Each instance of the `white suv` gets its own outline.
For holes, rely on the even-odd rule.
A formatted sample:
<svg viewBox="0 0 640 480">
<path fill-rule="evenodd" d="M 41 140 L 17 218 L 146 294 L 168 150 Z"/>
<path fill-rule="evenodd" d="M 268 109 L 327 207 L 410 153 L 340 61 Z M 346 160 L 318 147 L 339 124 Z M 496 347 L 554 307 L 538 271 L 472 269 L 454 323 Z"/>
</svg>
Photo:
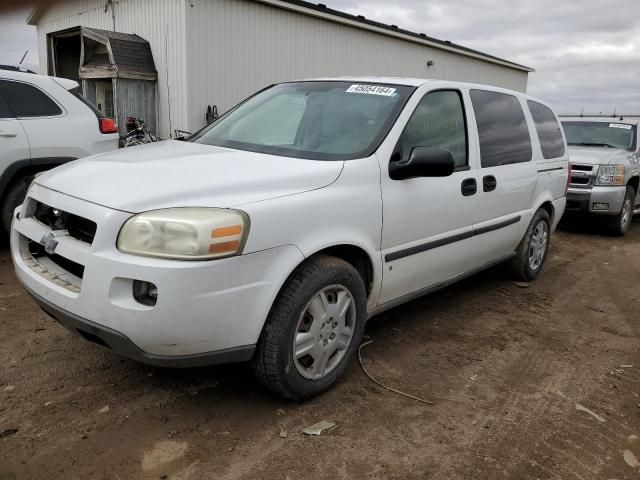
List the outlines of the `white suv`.
<svg viewBox="0 0 640 480">
<path fill-rule="evenodd" d="M 564 211 L 568 169 L 565 140 L 554 112 L 541 102 L 519 93 L 485 86 L 443 81 L 390 78 L 343 78 L 281 83 L 259 92 L 186 141 L 165 141 L 77 161 L 37 177 L 22 208 L 16 211 L 12 234 L 12 254 L 18 278 L 46 312 L 83 337 L 124 356 L 150 364 L 180 367 L 252 359 L 258 379 L 285 398 L 307 398 L 328 389 L 340 376 L 359 345 L 366 320 L 373 315 L 497 263 L 510 261 L 518 278 L 529 281 L 537 277 L 545 261 L 550 235 Z"/>
<path fill-rule="evenodd" d="M 0 200 L 2 207 L 0 228 L 9 231 L 13 210 L 22 203 L 28 185 L 35 174 L 78 158 L 115 149 L 119 146 L 117 129 L 113 121 L 106 118 L 80 95 L 78 85 L 75 81 L 4 69 L 0 69 Z"/>
</svg>

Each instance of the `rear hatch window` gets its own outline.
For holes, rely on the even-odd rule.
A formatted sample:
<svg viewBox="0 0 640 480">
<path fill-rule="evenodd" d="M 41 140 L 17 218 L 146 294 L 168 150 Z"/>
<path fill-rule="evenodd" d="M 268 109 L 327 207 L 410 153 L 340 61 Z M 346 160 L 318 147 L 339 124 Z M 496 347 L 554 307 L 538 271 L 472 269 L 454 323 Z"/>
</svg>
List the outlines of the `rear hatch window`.
<svg viewBox="0 0 640 480">
<path fill-rule="evenodd" d="M 80 87 L 76 87 L 68 91 L 72 94 L 88 107 L 94 112 L 98 119 L 105 118 L 107 117 L 92 104 L 82 95 Z"/>
</svg>

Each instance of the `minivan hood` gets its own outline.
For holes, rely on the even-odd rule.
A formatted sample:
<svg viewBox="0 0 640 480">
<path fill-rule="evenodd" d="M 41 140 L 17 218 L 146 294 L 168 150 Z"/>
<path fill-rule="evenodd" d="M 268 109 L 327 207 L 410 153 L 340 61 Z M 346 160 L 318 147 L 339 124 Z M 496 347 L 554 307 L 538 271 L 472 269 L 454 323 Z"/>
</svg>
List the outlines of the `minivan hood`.
<svg viewBox="0 0 640 480">
<path fill-rule="evenodd" d="M 569 158 L 572 163 L 579 164 L 596 164 L 605 165 L 610 164 L 623 163 L 628 160 L 632 153 L 624 150 L 605 147 L 595 147 L 569 146 Z"/>
<path fill-rule="evenodd" d="M 37 177 L 35 182 L 44 187 L 72 196 L 111 208 L 134 213 L 161 208 L 195 206 L 230 207 L 321 188 L 330 184 L 338 178 L 343 167 L 344 161 L 318 161 L 276 156 L 179 141 L 169 140 L 96 155 L 68 163 Z"/>
</svg>

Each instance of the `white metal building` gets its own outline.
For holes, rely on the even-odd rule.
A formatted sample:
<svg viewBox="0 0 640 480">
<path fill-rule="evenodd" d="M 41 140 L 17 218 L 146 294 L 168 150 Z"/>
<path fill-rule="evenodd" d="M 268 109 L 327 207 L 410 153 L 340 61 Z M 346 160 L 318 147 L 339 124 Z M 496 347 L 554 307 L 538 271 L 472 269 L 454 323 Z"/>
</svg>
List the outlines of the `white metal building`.
<svg viewBox="0 0 640 480">
<path fill-rule="evenodd" d="M 120 123 L 129 115 L 153 117 L 144 119 L 157 127 L 157 133 L 164 138 L 171 136 L 175 130 L 195 131 L 204 125 L 207 106 L 213 106 L 222 113 L 247 96 L 268 85 L 280 81 L 321 76 L 370 75 L 447 79 L 490 84 L 525 92 L 530 68 L 448 42 L 330 9 L 322 5 L 296 0 L 69 0 L 33 10 L 28 22 L 37 27 L 42 73 L 81 79 L 86 96 L 103 110 L 112 111 Z M 152 58 L 144 59 L 143 44 L 148 44 Z M 143 67 L 136 69 L 136 59 L 142 59 Z M 147 109 L 141 112 L 141 102 Z"/>
</svg>

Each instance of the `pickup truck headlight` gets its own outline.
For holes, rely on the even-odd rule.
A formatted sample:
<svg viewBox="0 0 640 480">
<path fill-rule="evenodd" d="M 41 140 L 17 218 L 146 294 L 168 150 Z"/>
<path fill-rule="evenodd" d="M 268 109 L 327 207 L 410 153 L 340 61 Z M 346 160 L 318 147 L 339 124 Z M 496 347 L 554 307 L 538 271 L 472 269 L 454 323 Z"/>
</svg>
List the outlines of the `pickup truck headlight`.
<svg viewBox="0 0 640 480">
<path fill-rule="evenodd" d="M 183 260 L 209 260 L 241 254 L 249 228 L 249 218 L 246 213 L 237 210 L 213 208 L 172 208 L 147 212 L 136 215 L 125 222 L 118 236 L 117 247 L 120 251 L 136 255 Z"/>
<path fill-rule="evenodd" d="M 624 185 L 625 175 L 625 169 L 624 165 L 601 165 L 598 169 L 596 180 L 596 185 Z"/>
</svg>

